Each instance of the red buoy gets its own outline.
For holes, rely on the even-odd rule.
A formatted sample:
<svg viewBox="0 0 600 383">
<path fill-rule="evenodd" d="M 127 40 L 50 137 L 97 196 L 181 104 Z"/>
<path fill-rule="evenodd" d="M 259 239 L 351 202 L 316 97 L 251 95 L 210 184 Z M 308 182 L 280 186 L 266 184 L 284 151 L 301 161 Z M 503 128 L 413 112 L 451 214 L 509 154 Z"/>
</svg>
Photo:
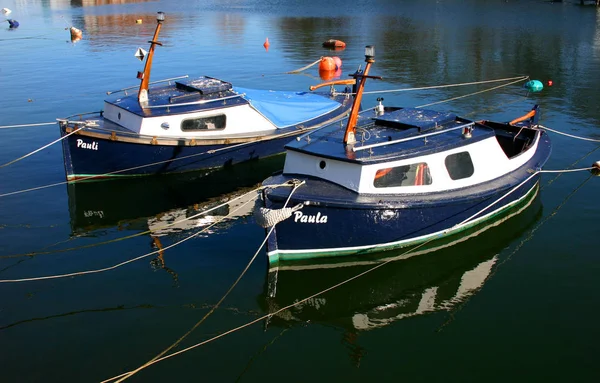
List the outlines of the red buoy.
<svg viewBox="0 0 600 383">
<path fill-rule="evenodd" d="M 264 48 L 268 51 L 268 49 L 270 45 L 268 38 L 268 36 L 263 44 Z"/>
<path fill-rule="evenodd" d="M 552 80 L 548 80 L 547 84 L 548 86 L 552 86 L 553 85 L 553 81 Z"/>
<path fill-rule="evenodd" d="M 346 43 L 340 40 L 330 39 L 324 42 L 323 42 L 322 46 L 328 48 L 345 48 L 346 44 Z"/>
<path fill-rule="evenodd" d="M 335 71 L 336 69 L 336 65 L 334 59 L 331 57 L 324 56 L 326 57 L 322 57 L 319 66 L 319 70 L 322 71 Z"/>
</svg>

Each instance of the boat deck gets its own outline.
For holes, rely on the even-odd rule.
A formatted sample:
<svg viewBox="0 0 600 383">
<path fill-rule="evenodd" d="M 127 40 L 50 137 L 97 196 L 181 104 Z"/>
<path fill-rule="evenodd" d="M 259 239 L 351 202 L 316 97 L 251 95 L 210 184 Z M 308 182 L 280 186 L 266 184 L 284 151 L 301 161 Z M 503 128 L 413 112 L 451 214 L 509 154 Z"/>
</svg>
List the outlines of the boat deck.
<svg viewBox="0 0 600 383">
<path fill-rule="evenodd" d="M 469 143 L 473 143 L 495 135 L 494 129 L 478 123 L 458 117 L 454 114 L 410 108 L 389 108 L 380 116 L 376 116 L 373 110 L 359 116 L 356 131 L 356 143 L 351 150 L 346 150 L 342 141 L 346 125 L 346 120 L 339 124 L 321 129 L 310 134 L 310 139 L 304 139 L 288 144 L 286 148 L 292 150 L 333 159 L 361 163 L 374 163 L 425 155 L 448 150 Z M 466 139 L 463 135 L 463 127 L 472 127 L 471 136 Z"/>
</svg>

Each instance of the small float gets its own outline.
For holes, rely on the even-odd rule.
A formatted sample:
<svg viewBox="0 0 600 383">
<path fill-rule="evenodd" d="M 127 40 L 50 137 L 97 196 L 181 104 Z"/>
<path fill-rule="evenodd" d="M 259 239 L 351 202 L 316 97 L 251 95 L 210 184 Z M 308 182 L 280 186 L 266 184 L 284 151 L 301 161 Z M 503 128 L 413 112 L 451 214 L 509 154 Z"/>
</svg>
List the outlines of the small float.
<svg viewBox="0 0 600 383">
<path fill-rule="evenodd" d="M 335 49 L 343 49 L 346 47 L 346 43 L 340 40 L 334 39 L 329 39 L 322 43 L 322 46 L 326 48 Z"/>
<path fill-rule="evenodd" d="M 551 144 L 547 133 L 537 126 L 537 107 L 524 119 L 516 119 L 511 123 L 469 120 L 450 113 L 414 108 L 386 107 L 380 103 L 376 108 L 358 112 L 365 83 L 368 78 L 379 78 L 367 75 L 374 60 L 374 47 L 366 48 L 366 67 L 353 75 L 358 81 L 354 105 L 348 118 L 305 135 L 287 145 L 283 171 L 263 181 L 262 205 L 256 209 L 257 222 L 267 229 L 267 252 L 271 266 L 283 261 L 295 261 L 337 256 L 355 256 L 418 245 L 461 232 L 481 224 L 529 200 L 538 192 L 539 172 L 551 153 Z M 286 183 L 290 187 L 274 187 Z"/>
<path fill-rule="evenodd" d="M 154 50 L 159 43 L 158 37 L 165 13 L 158 12 L 156 29 L 149 49 L 145 62 L 144 71 L 137 74 L 141 85 L 109 93 L 110 97 L 105 100 L 103 111 L 72 116 L 58 119 L 61 134 L 67 180 L 110 178 L 215 169 L 284 152 L 285 143 L 292 138 L 339 119 L 347 114 L 352 104 L 352 97 L 349 91 L 316 93 L 293 91 L 274 91 L 234 87 L 231 83 L 210 77 L 168 79 L 149 83 Z"/>
</svg>

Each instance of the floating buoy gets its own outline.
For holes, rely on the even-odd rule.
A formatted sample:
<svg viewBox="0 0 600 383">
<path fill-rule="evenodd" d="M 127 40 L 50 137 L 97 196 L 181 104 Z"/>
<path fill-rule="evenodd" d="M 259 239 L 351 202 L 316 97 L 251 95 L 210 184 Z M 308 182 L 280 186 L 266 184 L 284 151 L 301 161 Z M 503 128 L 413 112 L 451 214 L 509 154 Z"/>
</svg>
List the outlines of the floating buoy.
<svg viewBox="0 0 600 383">
<path fill-rule="evenodd" d="M 7 20 L 9 24 L 9 28 L 16 28 L 20 25 L 19 22 L 13 19 L 7 19 Z"/>
<path fill-rule="evenodd" d="M 600 161 L 596 161 L 592 166 L 591 173 L 595 176 L 600 176 Z"/>
<path fill-rule="evenodd" d="M 270 45 L 268 38 L 268 36 L 263 44 L 264 47 L 267 52 Z"/>
<path fill-rule="evenodd" d="M 527 82 L 524 85 L 525 88 L 532 92 L 538 92 L 542 90 L 543 89 L 543 85 L 541 81 L 537 80 L 531 80 Z"/>
<path fill-rule="evenodd" d="M 81 40 L 82 36 L 82 31 L 79 29 L 74 27 L 70 27 L 69 30 L 70 30 L 71 40 L 75 42 Z"/>
<path fill-rule="evenodd" d="M 552 80 L 548 80 L 547 84 L 548 86 L 552 86 L 553 85 L 553 81 Z"/>
<path fill-rule="evenodd" d="M 334 59 L 331 57 L 324 56 L 323 58 L 322 56 L 319 66 L 319 70 L 322 71 L 335 71 L 336 69 L 336 65 Z"/>
<path fill-rule="evenodd" d="M 12 11 L 10 9 L 6 8 L 2 8 L 2 13 L 6 15 L 10 14 Z"/>
<path fill-rule="evenodd" d="M 342 61 L 339 57 L 335 56 L 331 58 L 333 59 L 336 66 L 336 69 L 341 69 L 342 65 Z"/>
<path fill-rule="evenodd" d="M 330 39 L 324 42 L 323 42 L 322 46 L 328 48 L 345 48 L 346 44 L 346 43 L 340 40 Z"/>
</svg>

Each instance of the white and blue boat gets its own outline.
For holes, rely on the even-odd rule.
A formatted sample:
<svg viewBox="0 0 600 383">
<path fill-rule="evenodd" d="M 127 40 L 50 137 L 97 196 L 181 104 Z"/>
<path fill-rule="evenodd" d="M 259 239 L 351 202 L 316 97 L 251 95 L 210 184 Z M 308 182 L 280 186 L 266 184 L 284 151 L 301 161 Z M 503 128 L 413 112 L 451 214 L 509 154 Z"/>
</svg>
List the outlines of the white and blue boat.
<svg viewBox="0 0 600 383">
<path fill-rule="evenodd" d="M 226 166 L 270 156 L 284 151 L 284 144 L 292 138 L 341 118 L 348 113 L 353 101 L 349 91 L 338 93 L 332 86 L 330 92 L 315 93 L 307 92 L 259 90 L 234 87 L 231 83 L 210 77 L 190 78 L 185 77 L 154 82 L 150 87 L 150 74 L 155 45 L 161 45 L 158 36 L 165 15 L 159 11 L 156 30 L 146 58 L 144 72 L 139 72 L 140 86 L 125 89 L 113 93 L 105 100 L 103 111 L 76 115 L 58 120 L 61 134 L 67 180 L 109 178 L 217 169 Z"/>
<path fill-rule="evenodd" d="M 305 135 L 286 145 L 286 157 L 283 171 L 263 181 L 262 205 L 256 209 L 257 222 L 267 228 L 267 252 L 271 266 L 276 266 L 282 261 L 295 261 L 337 256 L 356 256 L 418 245 L 462 232 L 488 221 L 532 199 L 538 192 L 539 172 L 551 153 L 551 143 L 547 133 L 537 126 L 537 106 L 525 116 L 507 123 L 468 120 L 450 113 L 414 108 L 385 107 L 380 103 L 377 107 L 358 113 L 358 107 L 354 108 L 348 118 Z M 354 103 L 360 103 L 363 89 L 371 65 L 374 61 L 374 47 L 367 47 L 365 70 L 354 75 L 360 81 Z"/>
</svg>

